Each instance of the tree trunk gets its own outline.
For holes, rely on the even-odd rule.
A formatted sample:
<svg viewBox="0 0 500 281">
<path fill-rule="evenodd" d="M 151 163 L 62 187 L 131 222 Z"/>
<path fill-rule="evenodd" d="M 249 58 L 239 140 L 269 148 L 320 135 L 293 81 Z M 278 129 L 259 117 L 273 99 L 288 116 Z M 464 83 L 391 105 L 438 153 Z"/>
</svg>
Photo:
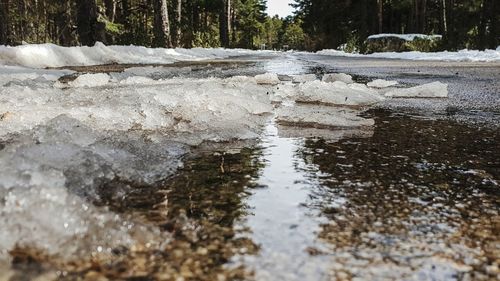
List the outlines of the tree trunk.
<svg viewBox="0 0 500 281">
<path fill-rule="evenodd" d="M 105 13 L 107 18 L 110 22 L 114 22 L 115 20 L 116 8 L 116 4 L 115 0 L 104 0 L 105 9 Z"/>
<path fill-rule="evenodd" d="M 170 30 L 170 26 L 168 14 L 168 9 L 166 0 L 154 0 L 154 45 L 157 47 L 163 47 L 170 48 L 172 47 Z"/>
<path fill-rule="evenodd" d="M 175 38 L 175 46 L 178 47 L 180 46 L 181 42 L 182 30 L 181 26 L 182 22 L 182 1 L 184 0 L 177 0 L 176 18 L 175 29 L 176 27 Z"/>
<path fill-rule="evenodd" d="M 223 8 L 220 13 L 219 21 L 220 35 L 220 41 L 222 46 L 226 48 L 229 48 L 230 44 L 230 40 L 231 18 L 231 0 L 222 0 Z"/>
<path fill-rule="evenodd" d="M 10 30 L 9 26 L 10 22 L 9 15 L 9 0 L 0 0 L 0 44 L 2 44 L 6 45 L 11 43 L 10 40 Z"/>
<path fill-rule="evenodd" d="M 100 36 L 100 27 L 98 23 L 97 16 L 97 6 L 95 0 L 82 0 L 77 2 L 77 29 L 80 40 L 81 45 L 93 46 L 96 42 Z"/>
<path fill-rule="evenodd" d="M 478 28 L 478 41 L 477 45 L 478 49 L 483 50 L 485 49 L 486 43 L 486 27 L 487 23 L 486 14 L 487 13 L 486 8 L 487 10 L 486 3 L 487 5 L 486 0 L 483 0 L 481 3 L 480 20 Z"/>
<path fill-rule="evenodd" d="M 446 0 L 442 0 L 442 18 L 443 30 L 443 34 L 442 34 L 445 39 L 447 36 L 448 30 L 447 15 L 446 4 Z"/>
<path fill-rule="evenodd" d="M 73 40 L 72 36 L 71 19 L 71 2 L 66 0 L 58 0 L 58 10 L 55 16 L 55 23 L 57 31 L 57 40 L 60 45 L 65 46 L 70 46 Z"/>
<path fill-rule="evenodd" d="M 377 0 L 378 8 L 378 31 L 379 33 L 383 33 L 383 0 Z"/>
<path fill-rule="evenodd" d="M 488 8 L 489 6 L 488 13 L 489 25 L 488 44 L 488 48 L 494 49 L 498 47 L 500 44 L 500 32 L 499 28 L 500 22 L 500 3 L 496 0 L 490 0 L 489 3 Z"/>
</svg>

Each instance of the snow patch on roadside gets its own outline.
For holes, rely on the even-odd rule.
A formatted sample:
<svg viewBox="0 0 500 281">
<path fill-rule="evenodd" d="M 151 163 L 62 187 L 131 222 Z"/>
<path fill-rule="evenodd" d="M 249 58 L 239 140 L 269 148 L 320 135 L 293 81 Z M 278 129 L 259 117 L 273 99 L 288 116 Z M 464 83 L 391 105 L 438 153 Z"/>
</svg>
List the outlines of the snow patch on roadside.
<svg viewBox="0 0 500 281">
<path fill-rule="evenodd" d="M 448 85 L 444 83 L 438 82 L 430 83 L 414 87 L 403 89 L 397 89 L 389 91 L 385 95 L 386 97 L 403 98 L 444 98 L 448 97 Z"/>
<path fill-rule="evenodd" d="M 190 60 L 189 61 L 226 58 L 235 56 L 267 54 L 272 51 L 256 51 L 240 49 L 228 49 L 216 48 L 212 49 L 204 48 L 182 49 L 149 48 L 140 46 L 120 46 L 116 45 L 112 46 L 107 46 L 99 42 L 91 47 L 84 46 L 80 47 L 63 47 L 52 44 L 28 44 L 14 47 L 6 46 L 0 46 L 0 64 L 22 66 L 36 68 L 91 65 L 114 64 L 169 64 L 178 61 Z"/>
<path fill-rule="evenodd" d="M 378 34 L 372 35 L 367 38 L 368 40 L 372 39 L 391 38 L 398 38 L 407 41 L 414 41 L 415 39 L 432 40 L 441 39 L 443 35 L 435 35 L 415 34 L 393 34 L 389 33 L 387 34 Z"/>
<path fill-rule="evenodd" d="M 318 51 L 317 54 L 330 56 L 351 57 L 378 58 L 410 60 L 435 61 L 452 61 L 475 62 L 496 62 L 500 61 L 500 50 L 487 50 L 483 51 L 473 50 L 463 50 L 456 52 L 450 52 L 446 51 L 442 52 L 416 52 L 418 51 L 410 52 L 389 52 L 369 54 L 365 55 L 361 54 L 348 53 L 341 51 L 328 49 L 326 50 Z"/>
<path fill-rule="evenodd" d="M 367 85 L 368 87 L 377 88 L 381 89 L 386 88 L 400 84 L 396 81 L 389 81 L 381 79 L 377 79 L 367 83 Z"/>
</svg>

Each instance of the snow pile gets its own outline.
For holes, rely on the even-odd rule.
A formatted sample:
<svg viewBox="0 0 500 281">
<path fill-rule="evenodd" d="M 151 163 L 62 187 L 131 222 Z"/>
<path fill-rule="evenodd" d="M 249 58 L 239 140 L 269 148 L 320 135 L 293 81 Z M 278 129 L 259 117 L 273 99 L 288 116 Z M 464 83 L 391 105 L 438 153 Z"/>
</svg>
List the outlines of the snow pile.
<svg viewBox="0 0 500 281">
<path fill-rule="evenodd" d="M 327 83 L 320 81 L 314 81 L 300 84 L 297 88 L 294 98 L 294 101 L 306 103 L 317 103 L 341 106 L 366 106 L 376 104 L 384 99 L 375 91 L 366 87 L 366 85 L 356 83 L 352 84 L 348 84 L 338 81 L 331 83 Z"/>
<path fill-rule="evenodd" d="M 147 244 L 151 247 L 157 247 L 168 240 L 152 226 L 143 226 L 132 218 L 123 217 L 93 204 L 113 197 L 115 201 L 122 201 L 136 186 L 151 185 L 172 175 L 182 164 L 181 160 L 190 145 L 198 144 L 206 139 L 219 141 L 258 136 L 260 129 L 268 120 L 273 109 L 267 94 L 268 88 L 256 84 L 252 79 L 238 83 L 223 79 L 187 80 L 179 79 L 160 81 L 150 85 L 138 78 L 128 78 L 125 84 L 113 81 L 105 74 L 82 75 L 62 89 L 48 83 L 24 85 L 13 84 L 0 88 L 0 233 L 0 259 L 8 259 L 8 252 L 15 247 L 28 247 L 37 249 L 46 254 L 67 257 L 92 255 L 96 252 L 110 253 L 113 249 L 123 246 L 129 248 Z"/>
<path fill-rule="evenodd" d="M 0 89 L 0 115 L 4 116 L 0 124 L 0 136 L 33 128 L 63 114 L 76 119 L 90 127 L 101 130 L 160 130 L 183 142 L 196 144 L 204 140 L 227 140 L 235 138 L 251 138 L 256 136 L 259 129 L 266 119 L 265 115 L 271 113 L 272 109 L 267 93 L 268 88 L 251 83 L 237 84 L 218 79 L 195 80 L 187 79 L 175 79 L 160 81 L 150 84 L 142 84 L 146 78 L 127 78 L 124 84 L 110 81 L 106 74 L 81 75 L 82 76 L 64 86 L 69 88 L 63 89 L 46 86 L 36 89 L 29 87 L 15 85 Z M 63 83 L 57 82 L 58 88 Z M 189 137 L 181 136 L 189 133 Z"/>
<path fill-rule="evenodd" d="M 281 83 L 281 82 L 277 74 L 273 73 L 265 73 L 267 74 L 263 74 L 255 76 L 255 81 L 258 83 L 256 84 L 265 85 L 276 85 Z"/>
<path fill-rule="evenodd" d="M 202 48 L 182 49 L 149 48 L 138 46 L 107 46 L 98 42 L 92 47 L 63 47 L 52 44 L 28 44 L 14 47 L 4 46 L 0 46 L 0 64 L 15 65 L 37 68 L 70 66 L 112 64 L 168 64 L 177 61 L 190 60 L 217 59 L 235 56 L 260 54 L 270 52 L 268 51 L 255 51 L 239 49 L 206 49 Z"/>
<path fill-rule="evenodd" d="M 414 87 L 403 89 L 397 89 L 389 91 L 385 95 L 386 97 L 405 98 L 444 98 L 448 97 L 448 85 L 440 82 L 434 82 Z"/>
<path fill-rule="evenodd" d="M 389 81 L 381 79 L 377 79 L 367 83 L 367 85 L 368 87 L 377 88 L 381 89 L 386 88 L 393 86 L 398 85 L 398 82 L 396 81 Z"/>
<path fill-rule="evenodd" d="M 374 125 L 374 120 L 361 117 L 359 117 L 359 111 L 346 108 L 336 108 L 319 105 L 298 105 L 291 107 L 282 107 L 277 112 L 277 118 L 278 124 L 285 125 L 303 126 L 308 128 L 327 129 L 370 127 Z"/>
<path fill-rule="evenodd" d="M 435 35 L 415 34 L 376 34 L 368 37 L 367 40 L 379 39 L 388 38 L 398 38 L 407 41 L 414 41 L 415 39 L 430 40 L 437 40 L 442 39 L 442 35 Z"/>
<path fill-rule="evenodd" d="M 107 74 L 103 73 L 99 73 L 97 74 L 85 74 L 78 76 L 75 80 L 68 83 L 70 87 L 78 88 L 83 87 L 95 87 L 107 85 L 110 80 L 111 77 Z"/>
<path fill-rule="evenodd" d="M 351 75 L 346 74 L 342 73 L 336 73 L 332 74 L 325 74 L 322 79 L 323 82 L 325 82 L 329 83 L 339 81 L 347 84 L 351 84 L 354 83 L 354 82 Z"/>
<path fill-rule="evenodd" d="M 324 50 L 317 52 L 317 54 L 330 56 L 353 57 L 376 58 L 398 59 L 411 60 L 444 61 L 453 61 L 476 62 L 496 62 L 500 61 L 500 50 L 487 50 L 483 51 L 473 50 L 463 50 L 456 52 L 450 52 L 446 51 L 442 52 L 416 52 L 418 51 L 410 52 L 388 52 L 369 54 L 365 55 L 359 54 L 348 53 L 336 50 Z"/>
<path fill-rule="evenodd" d="M 55 255 L 69 260 L 76 254 L 89 257 L 95 253 L 109 254 L 115 248 L 124 246 L 129 248 L 141 245 L 160 246 L 167 239 L 157 229 L 142 225 L 131 218 L 122 217 L 102 208 L 96 207 L 92 203 L 103 199 L 100 190 L 107 190 L 109 183 L 119 181 L 138 184 L 155 182 L 172 174 L 180 163 L 180 158 L 185 152 L 184 147 L 166 140 L 158 141 L 146 140 L 131 133 L 126 136 L 114 135 L 112 133 L 95 131 L 76 120 L 62 115 L 18 138 L 10 139 L 0 152 L 0 234 L 2 238 L 0 242 L 0 259 L 5 259 L 14 247 L 34 247 L 48 255 Z M 126 190 L 116 191 L 113 196 L 120 198 L 126 194 Z M 127 184 L 122 184 L 123 189 L 127 189 Z"/>
</svg>

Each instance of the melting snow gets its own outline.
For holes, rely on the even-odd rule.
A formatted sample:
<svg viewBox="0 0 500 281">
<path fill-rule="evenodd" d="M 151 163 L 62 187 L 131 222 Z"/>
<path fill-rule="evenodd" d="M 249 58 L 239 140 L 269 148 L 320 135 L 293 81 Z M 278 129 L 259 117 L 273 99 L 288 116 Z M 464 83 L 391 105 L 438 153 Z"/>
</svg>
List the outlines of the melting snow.
<svg viewBox="0 0 500 281">
<path fill-rule="evenodd" d="M 335 73 L 333 74 L 325 74 L 322 79 L 323 82 L 327 82 L 329 83 L 339 81 L 348 84 L 354 83 L 352 76 L 342 73 Z"/>
<path fill-rule="evenodd" d="M 389 81 L 381 79 L 376 79 L 371 82 L 367 83 L 367 86 L 374 88 L 378 88 L 380 89 L 389 87 L 397 85 L 399 83 L 396 81 Z"/>
<path fill-rule="evenodd" d="M 407 41 L 413 41 L 416 39 L 430 40 L 441 39 L 443 35 L 435 35 L 415 34 L 374 34 L 376 35 L 372 35 L 367 38 L 368 40 L 372 39 L 391 38 L 398 38 Z"/>
<path fill-rule="evenodd" d="M 14 47 L 6 46 L 0 46 L 0 64 L 15 65 L 38 68 L 84 65 L 121 64 L 169 64 L 177 61 L 188 60 L 218 59 L 236 56 L 269 53 L 269 51 L 254 51 L 239 49 L 207 49 L 203 48 L 183 49 L 148 48 L 139 46 L 107 46 L 98 42 L 92 47 L 63 47 L 52 44 L 28 44 Z"/>
<path fill-rule="evenodd" d="M 158 245 L 167 240 L 154 228 L 137 223 L 133 218 L 119 216 L 106 209 L 97 207 L 91 203 L 102 200 L 100 190 L 114 181 L 142 185 L 154 184 L 173 174 L 182 163 L 182 157 L 189 151 L 189 147 L 207 141 L 225 141 L 240 139 L 256 138 L 274 114 L 279 123 L 318 128 L 356 128 L 373 126 L 374 121 L 360 117 L 357 107 L 368 106 L 384 100 L 379 92 L 362 84 L 354 83 L 349 75 L 326 75 L 327 82 L 316 80 L 314 75 L 293 76 L 296 83 L 281 82 L 277 74 L 269 73 L 254 77 L 240 76 L 224 79 L 173 79 L 155 80 L 144 76 L 157 70 L 153 68 L 134 68 L 118 74 L 84 74 L 69 82 L 57 78 L 74 73 L 66 70 L 29 69 L 18 66 L 0 66 L 0 191 L 0 259 L 8 258 L 8 253 L 14 246 L 31 246 L 51 254 L 70 256 L 100 247 L 107 250 L 122 245 L 129 246 L 146 241 Z M 185 50 L 149 49 L 141 47 L 104 46 L 64 48 L 48 44 L 13 47 L 0 47 L 0 62 L 37 67 L 79 64 L 171 62 L 172 60 L 223 57 L 248 52 L 239 50 Z M 438 84 L 410 90 L 394 92 L 390 96 L 415 95 L 425 96 L 437 89 L 440 94 L 444 86 Z M 127 190 L 120 190 L 116 197 Z M 133 187 L 123 184 L 125 189 Z"/>
<path fill-rule="evenodd" d="M 398 89 L 392 90 L 386 93 L 385 96 L 390 97 L 403 98 L 401 97 L 410 98 L 444 98 L 448 97 L 448 85 L 440 82 L 434 82 L 414 87 L 403 89 Z"/>
<path fill-rule="evenodd" d="M 410 52 L 391 52 L 377 53 L 364 55 L 360 54 L 348 53 L 341 51 L 328 49 L 317 52 L 317 54 L 331 56 L 354 57 L 379 58 L 414 60 L 441 61 L 460 61 L 483 62 L 496 62 L 500 61 L 500 50 L 487 50 L 483 51 L 473 50 L 463 50 L 456 52 L 450 52 L 446 51 L 442 52 L 416 52 L 418 51 Z"/>
</svg>

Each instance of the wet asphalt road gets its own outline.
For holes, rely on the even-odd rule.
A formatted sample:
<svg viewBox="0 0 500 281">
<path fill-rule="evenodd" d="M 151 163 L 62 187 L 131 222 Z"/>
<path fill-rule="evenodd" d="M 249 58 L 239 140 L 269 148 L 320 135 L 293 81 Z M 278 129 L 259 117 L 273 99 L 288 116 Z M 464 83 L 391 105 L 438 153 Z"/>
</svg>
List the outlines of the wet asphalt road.
<svg viewBox="0 0 500 281">
<path fill-rule="evenodd" d="M 481 126 L 496 127 L 500 126 L 500 62 L 460 62 L 426 61 L 413 61 L 390 59 L 360 58 L 352 58 L 307 54 L 299 54 L 296 58 L 313 67 L 318 67 L 321 71 L 346 73 L 356 76 L 362 80 L 381 79 L 394 80 L 407 85 L 418 85 L 438 81 L 449 84 L 449 99 L 393 99 L 385 102 L 380 106 L 391 110 L 427 116 L 436 116 L 465 122 L 469 124 Z"/>
</svg>

